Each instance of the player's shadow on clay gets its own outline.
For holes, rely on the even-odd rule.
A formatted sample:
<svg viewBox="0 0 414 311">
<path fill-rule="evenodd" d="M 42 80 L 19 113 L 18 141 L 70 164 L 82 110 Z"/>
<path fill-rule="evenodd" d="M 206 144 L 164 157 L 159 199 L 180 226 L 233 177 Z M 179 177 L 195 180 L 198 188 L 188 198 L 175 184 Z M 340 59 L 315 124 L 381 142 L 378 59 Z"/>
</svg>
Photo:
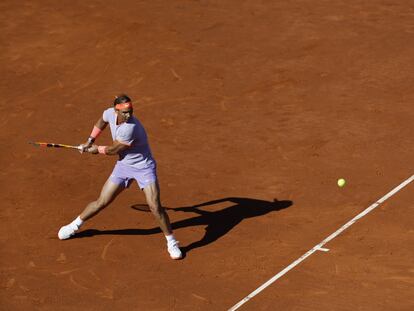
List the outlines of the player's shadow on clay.
<svg viewBox="0 0 414 311">
<path fill-rule="evenodd" d="M 172 223 L 172 228 L 176 229 L 195 226 L 205 226 L 205 234 L 201 240 L 193 242 L 186 246 L 180 247 L 184 252 L 188 252 L 193 249 L 207 245 L 217 240 L 226 234 L 244 219 L 261 216 L 271 212 L 282 210 L 291 206 L 293 202 L 289 200 L 284 200 L 280 201 L 276 199 L 269 201 L 255 199 L 235 197 L 230 197 L 211 201 L 188 207 L 174 208 L 165 208 L 170 211 L 192 213 L 197 214 L 197 216 L 178 221 Z M 90 237 L 96 235 L 148 235 L 162 232 L 159 227 L 145 229 L 131 229 L 105 230 L 87 229 L 76 234 L 74 238 Z M 207 211 L 199 208 L 215 204 L 223 203 L 227 202 L 233 205 L 216 211 Z M 148 212 L 149 210 L 147 205 L 138 204 L 130 207 L 134 209 Z"/>
</svg>

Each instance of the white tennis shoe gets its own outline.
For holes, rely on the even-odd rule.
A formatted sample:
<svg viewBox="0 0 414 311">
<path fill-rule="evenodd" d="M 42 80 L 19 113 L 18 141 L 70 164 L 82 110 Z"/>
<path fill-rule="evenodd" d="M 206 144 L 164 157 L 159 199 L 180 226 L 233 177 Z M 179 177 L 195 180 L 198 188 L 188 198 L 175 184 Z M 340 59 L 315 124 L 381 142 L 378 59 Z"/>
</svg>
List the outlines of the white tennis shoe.
<svg viewBox="0 0 414 311">
<path fill-rule="evenodd" d="M 175 240 L 171 242 L 170 241 L 167 245 L 168 247 L 168 251 L 169 253 L 171 258 L 175 260 L 181 259 L 182 257 L 182 253 L 179 247 L 179 242 Z"/>
<path fill-rule="evenodd" d="M 71 223 L 69 224 L 64 226 L 59 229 L 58 236 L 60 240 L 62 240 L 67 239 L 74 235 L 75 233 L 79 228 L 76 224 Z"/>
</svg>

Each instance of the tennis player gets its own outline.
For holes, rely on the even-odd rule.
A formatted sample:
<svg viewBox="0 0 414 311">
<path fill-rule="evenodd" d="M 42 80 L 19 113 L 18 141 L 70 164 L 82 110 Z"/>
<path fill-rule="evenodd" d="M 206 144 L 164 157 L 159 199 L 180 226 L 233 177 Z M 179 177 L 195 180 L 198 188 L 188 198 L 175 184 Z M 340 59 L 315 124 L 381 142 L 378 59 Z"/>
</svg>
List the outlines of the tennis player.
<svg viewBox="0 0 414 311">
<path fill-rule="evenodd" d="M 115 98 L 113 108 L 109 108 L 104 111 L 102 116 L 96 123 L 87 142 L 81 145 L 83 152 L 87 152 L 92 154 L 109 155 L 118 155 L 119 159 L 116 164 L 112 173 L 104 185 L 98 199 L 88 204 L 81 214 L 69 224 L 60 228 L 57 236 L 62 240 L 67 239 L 74 235 L 80 228 L 84 222 L 92 217 L 112 202 L 124 189 L 129 187 L 134 178 L 145 195 L 148 206 L 155 217 L 158 221 L 167 241 L 167 249 L 172 259 L 181 259 L 182 255 L 178 242 L 175 238 L 172 231 L 169 218 L 160 201 L 160 191 L 156 171 L 156 162 L 151 153 L 145 129 L 140 122 L 133 114 L 133 107 L 130 99 L 127 95 L 123 94 Z M 109 124 L 113 140 L 112 146 L 98 146 L 94 144 L 95 140 L 106 127 Z"/>
</svg>

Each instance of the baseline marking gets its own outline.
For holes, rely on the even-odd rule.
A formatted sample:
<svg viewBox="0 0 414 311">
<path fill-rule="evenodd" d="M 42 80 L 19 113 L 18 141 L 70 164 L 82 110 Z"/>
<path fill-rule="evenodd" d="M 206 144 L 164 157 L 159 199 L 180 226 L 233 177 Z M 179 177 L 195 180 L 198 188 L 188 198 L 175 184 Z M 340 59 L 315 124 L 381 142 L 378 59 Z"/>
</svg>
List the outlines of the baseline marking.
<svg viewBox="0 0 414 311">
<path fill-rule="evenodd" d="M 414 175 L 413 175 L 410 177 L 381 198 L 376 202 L 367 208 L 344 225 L 325 239 L 289 265 L 266 282 L 236 304 L 227 311 L 233 311 L 238 309 L 244 304 L 280 278 L 285 274 L 307 258 L 317 251 L 325 251 L 329 249 L 321 247 L 336 237 L 349 227 L 355 223 L 355 222 L 369 213 L 392 196 L 402 189 L 414 180 Z"/>
</svg>

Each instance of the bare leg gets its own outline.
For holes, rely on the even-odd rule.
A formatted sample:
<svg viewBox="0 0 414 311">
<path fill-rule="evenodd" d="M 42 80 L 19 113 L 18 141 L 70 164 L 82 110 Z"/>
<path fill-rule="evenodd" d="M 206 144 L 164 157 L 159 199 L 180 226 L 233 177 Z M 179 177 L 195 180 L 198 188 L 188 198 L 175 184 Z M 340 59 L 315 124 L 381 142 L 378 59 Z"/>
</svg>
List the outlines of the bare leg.
<svg viewBox="0 0 414 311">
<path fill-rule="evenodd" d="M 88 220 L 95 215 L 101 210 L 110 204 L 124 189 L 123 185 L 118 185 L 114 183 L 108 179 L 104 185 L 101 191 L 99 198 L 95 201 L 89 203 L 80 215 L 80 218 L 84 221 Z"/>
<path fill-rule="evenodd" d="M 161 205 L 160 198 L 160 194 L 158 182 L 154 182 L 144 188 L 144 192 L 146 197 L 147 203 L 151 211 L 160 224 L 160 227 L 166 237 L 167 241 L 167 249 L 172 259 L 181 259 L 183 256 L 181 251 L 179 247 L 179 242 L 175 238 L 172 232 L 170 221 L 168 216 L 165 210 Z"/>
<path fill-rule="evenodd" d="M 92 217 L 105 207 L 111 203 L 124 188 L 122 186 L 115 184 L 108 179 L 102 188 L 101 193 L 98 199 L 88 204 L 81 214 L 73 221 L 69 224 L 61 227 L 58 233 L 58 237 L 62 240 L 67 239 L 74 235 L 80 227 L 84 221 Z"/>
<path fill-rule="evenodd" d="M 160 227 L 163 232 L 165 236 L 171 235 L 172 231 L 169 218 L 165 210 L 161 205 L 160 198 L 160 194 L 158 181 L 147 186 L 143 190 L 146 197 L 147 203 L 151 211 L 160 224 Z"/>
</svg>

